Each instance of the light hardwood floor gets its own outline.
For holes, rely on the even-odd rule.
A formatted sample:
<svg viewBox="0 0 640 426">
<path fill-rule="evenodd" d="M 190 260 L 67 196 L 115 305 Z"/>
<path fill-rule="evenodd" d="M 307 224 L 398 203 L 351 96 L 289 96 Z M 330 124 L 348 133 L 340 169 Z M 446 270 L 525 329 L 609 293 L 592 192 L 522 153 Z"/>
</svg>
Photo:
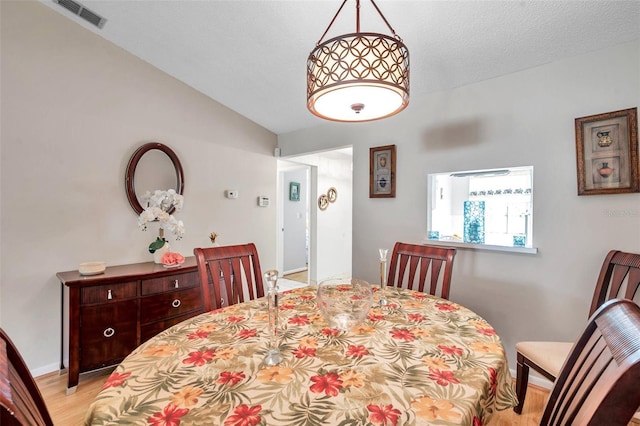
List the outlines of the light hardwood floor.
<svg viewBox="0 0 640 426">
<path fill-rule="evenodd" d="M 304 270 L 299 272 L 285 275 L 282 277 L 284 278 L 295 281 L 306 283 L 308 282 L 308 270 Z"/>
</svg>

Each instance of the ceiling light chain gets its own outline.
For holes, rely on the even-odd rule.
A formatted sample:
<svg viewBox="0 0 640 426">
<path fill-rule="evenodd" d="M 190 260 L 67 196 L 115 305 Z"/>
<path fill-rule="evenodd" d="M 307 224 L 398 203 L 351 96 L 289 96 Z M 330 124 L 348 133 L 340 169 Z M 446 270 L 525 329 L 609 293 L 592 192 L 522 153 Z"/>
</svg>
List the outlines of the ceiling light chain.
<svg viewBox="0 0 640 426">
<path fill-rule="evenodd" d="M 376 10 L 392 33 L 393 37 L 377 33 L 360 32 L 360 0 L 356 0 L 356 32 L 335 37 L 323 42 L 324 38 L 347 2 L 344 0 L 314 49 L 310 54 L 307 63 L 307 108 L 315 115 L 328 120 L 352 122 L 376 120 L 394 115 L 406 108 L 409 101 L 409 53 L 407 48 L 386 19 L 374 1 L 370 0 Z"/>
</svg>

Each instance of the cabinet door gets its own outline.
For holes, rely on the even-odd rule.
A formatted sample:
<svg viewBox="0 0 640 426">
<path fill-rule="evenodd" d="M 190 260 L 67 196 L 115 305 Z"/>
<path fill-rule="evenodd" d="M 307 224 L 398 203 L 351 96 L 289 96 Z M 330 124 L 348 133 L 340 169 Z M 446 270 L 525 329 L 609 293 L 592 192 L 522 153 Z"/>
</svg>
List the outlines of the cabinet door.
<svg viewBox="0 0 640 426">
<path fill-rule="evenodd" d="M 80 371 L 86 371 L 118 363 L 137 347 L 137 299 L 120 302 L 81 307 L 80 314 Z"/>
</svg>

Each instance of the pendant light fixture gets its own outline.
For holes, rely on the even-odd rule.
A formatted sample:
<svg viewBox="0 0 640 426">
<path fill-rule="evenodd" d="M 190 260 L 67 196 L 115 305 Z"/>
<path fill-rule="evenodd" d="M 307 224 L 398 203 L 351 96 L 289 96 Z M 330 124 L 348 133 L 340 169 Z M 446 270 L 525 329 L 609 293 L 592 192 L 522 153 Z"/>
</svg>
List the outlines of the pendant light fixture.
<svg viewBox="0 0 640 426">
<path fill-rule="evenodd" d="M 409 52 L 402 40 L 394 31 L 374 1 L 370 0 L 375 9 L 391 32 L 392 36 L 383 34 L 368 32 L 360 32 L 360 0 L 356 0 L 356 32 L 338 36 L 322 42 L 322 41 L 348 0 L 344 0 L 338 11 L 308 57 L 307 66 L 307 107 L 312 114 L 324 119 L 345 122 L 359 122 L 376 120 L 392 116 L 405 109 L 409 102 Z"/>
</svg>

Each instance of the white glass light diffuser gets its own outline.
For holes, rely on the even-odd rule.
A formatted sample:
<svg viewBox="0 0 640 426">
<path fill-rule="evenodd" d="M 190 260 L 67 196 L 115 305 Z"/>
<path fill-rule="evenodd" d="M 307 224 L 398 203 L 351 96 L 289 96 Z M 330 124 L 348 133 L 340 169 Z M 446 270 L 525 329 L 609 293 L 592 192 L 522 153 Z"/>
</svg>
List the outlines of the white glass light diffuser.
<svg viewBox="0 0 640 426">
<path fill-rule="evenodd" d="M 406 107 L 402 95 L 393 90 L 383 87 L 362 83 L 351 83 L 328 90 L 317 96 L 311 106 L 314 114 L 326 119 L 338 121 L 370 121 L 394 115 Z"/>
</svg>

